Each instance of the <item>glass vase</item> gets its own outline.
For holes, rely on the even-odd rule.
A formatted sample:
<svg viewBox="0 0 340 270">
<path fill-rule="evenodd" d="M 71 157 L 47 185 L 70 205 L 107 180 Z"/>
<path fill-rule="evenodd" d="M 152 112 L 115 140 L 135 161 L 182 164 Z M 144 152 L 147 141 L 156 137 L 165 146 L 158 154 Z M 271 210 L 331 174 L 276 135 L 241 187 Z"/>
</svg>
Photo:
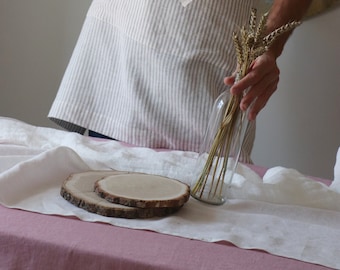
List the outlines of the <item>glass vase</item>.
<svg viewBox="0 0 340 270">
<path fill-rule="evenodd" d="M 231 183 L 240 157 L 242 145 L 248 124 L 247 113 L 240 110 L 239 105 L 239 101 L 241 97 L 237 97 L 230 94 L 229 88 L 216 99 L 211 112 L 207 128 L 194 171 L 193 179 L 191 185 L 191 196 L 199 200 L 207 203 L 216 205 L 223 204 L 226 200 L 226 190 Z"/>
</svg>

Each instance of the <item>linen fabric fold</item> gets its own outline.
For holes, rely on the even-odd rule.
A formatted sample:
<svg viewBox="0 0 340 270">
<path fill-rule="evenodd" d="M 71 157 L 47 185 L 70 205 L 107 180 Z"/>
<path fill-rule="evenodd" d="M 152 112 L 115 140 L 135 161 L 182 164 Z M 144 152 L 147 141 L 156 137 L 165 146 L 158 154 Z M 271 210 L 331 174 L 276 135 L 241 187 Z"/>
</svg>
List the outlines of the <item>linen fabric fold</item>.
<svg viewBox="0 0 340 270">
<path fill-rule="evenodd" d="M 190 183 L 192 170 L 198 153 L 179 151 L 157 151 L 153 149 L 128 146 L 118 142 L 89 138 L 78 134 L 50 128 L 38 127 L 13 119 L 0 117 L 0 203 L 7 207 L 48 214 L 77 217 L 85 221 L 94 222 L 103 222 L 117 226 L 155 231 L 160 233 L 211 242 L 228 241 L 241 248 L 264 250 L 273 254 L 339 269 L 340 242 L 333 239 L 340 239 L 340 194 L 336 188 L 340 181 L 338 168 L 339 152 L 335 172 L 335 178 L 331 187 L 313 180 L 292 169 L 277 167 L 268 170 L 263 179 L 248 166 L 240 164 L 233 182 L 228 192 L 229 201 L 221 206 L 208 205 L 191 198 L 179 212 L 167 217 L 142 220 L 132 220 L 106 217 L 90 213 L 71 204 L 62 198 L 59 193 L 62 182 L 67 178 L 69 174 L 91 170 L 116 170 L 141 172 L 174 178 L 186 183 Z"/>
<path fill-rule="evenodd" d="M 333 190 L 338 191 L 336 192 L 340 193 L 340 146 L 337 152 L 336 161 L 334 168 L 334 181 L 331 183 L 330 188 Z"/>
</svg>

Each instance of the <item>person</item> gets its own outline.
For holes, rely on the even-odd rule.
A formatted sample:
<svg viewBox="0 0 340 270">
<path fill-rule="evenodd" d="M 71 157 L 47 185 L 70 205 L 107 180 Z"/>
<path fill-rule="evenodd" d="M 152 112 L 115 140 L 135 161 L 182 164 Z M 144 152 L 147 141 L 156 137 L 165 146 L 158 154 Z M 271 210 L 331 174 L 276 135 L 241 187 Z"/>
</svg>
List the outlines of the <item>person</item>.
<svg viewBox="0 0 340 270">
<path fill-rule="evenodd" d="M 78 41 L 48 116 L 51 120 L 68 130 L 84 134 L 87 129 L 92 134 L 115 139 L 137 146 L 198 152 L 206 130 L 211 109 L 215 100 L 229 85 L 232 94 L 237 94 L 250 87 L 248 94 L 243 97 L 240 106 L 243 111 L 253 104 L 249 112 L 249 119 L 254 120 L 276 89 L 280 77 L 277 62 L 290 33 L 280 37 L 268 51 L 256 59 L 247 75 L 235 85 L 233 74 L 236 60 L 231 33 L 248 23 L 251 8 L 256 5 L 256 0 L 194 0 L 184 8 L 178 0 L 159 1 L 155 0 L 94 0 L 89 9 Z M 275 0 L 272 6 L 267 25 L 268 32 L 290 21 L 301 19 L 311 0 Z M 251 122 L 243 146 L 242 161 L 251 162 L 250 156 L 255 134 L 255 120 Z"/>
</svg>

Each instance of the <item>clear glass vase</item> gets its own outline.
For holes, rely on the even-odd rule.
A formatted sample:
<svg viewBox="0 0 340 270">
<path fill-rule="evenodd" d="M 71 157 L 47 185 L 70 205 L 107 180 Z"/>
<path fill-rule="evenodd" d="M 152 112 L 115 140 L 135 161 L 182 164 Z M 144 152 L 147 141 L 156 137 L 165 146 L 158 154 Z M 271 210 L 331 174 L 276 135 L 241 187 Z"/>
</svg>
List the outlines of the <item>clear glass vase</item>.
<svg viewBox="0 0 340 270">
<path fill-rule="evenodd" d="M 228 88 L 216 99 L 210 116 L 206 132 L 195 167 L 191 187 L 191 196 L 201 201 L 212 204 L 223 204 L 226 200 L 226 191 L 232 180 L 240 157 L 242 145 L 248 124 L 247 113 L 240 110 L 238 97 L 232 96 Z"/>
</svg>

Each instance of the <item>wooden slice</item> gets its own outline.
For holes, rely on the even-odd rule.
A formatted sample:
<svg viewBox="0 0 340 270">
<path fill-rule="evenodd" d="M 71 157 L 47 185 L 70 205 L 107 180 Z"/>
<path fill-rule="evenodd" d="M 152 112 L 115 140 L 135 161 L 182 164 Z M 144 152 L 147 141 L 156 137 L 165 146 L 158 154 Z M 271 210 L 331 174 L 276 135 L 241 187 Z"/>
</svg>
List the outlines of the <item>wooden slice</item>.
<svg viewBox="0 0 340 270">
<path fill-rule="evenodd" d="M 95 185 L 95 192 L 101 197 L 111 202 L 129 206 L 141 208 L 174 207 L 180 207 L 189 199 L 190 191 L 189 187 L 185 184 L 176 180 L 164 177 L 153 175 L 130 173 L 132 174 L 111 175 L 97 181 Z"/>
<path fill-rule="evenodd" d="M 129 174 L 125 172 L 109 171 L 91 171 L 87 172 L 70 175 L 68 179 L 63 182 L 60 193 L 62 197 L 74 205 L 90 212 L 109 217 L 130 218 L 141 218 L 162 217 L 173 213 L 179 210 L 182 207 L 153 208 L 141 209 L 143 208 L 130 207 L 118 204 L 111 203 L 97 195 L 94 191 L 94 184 L 100 179 L 106 176 Z"/>
</svg>

